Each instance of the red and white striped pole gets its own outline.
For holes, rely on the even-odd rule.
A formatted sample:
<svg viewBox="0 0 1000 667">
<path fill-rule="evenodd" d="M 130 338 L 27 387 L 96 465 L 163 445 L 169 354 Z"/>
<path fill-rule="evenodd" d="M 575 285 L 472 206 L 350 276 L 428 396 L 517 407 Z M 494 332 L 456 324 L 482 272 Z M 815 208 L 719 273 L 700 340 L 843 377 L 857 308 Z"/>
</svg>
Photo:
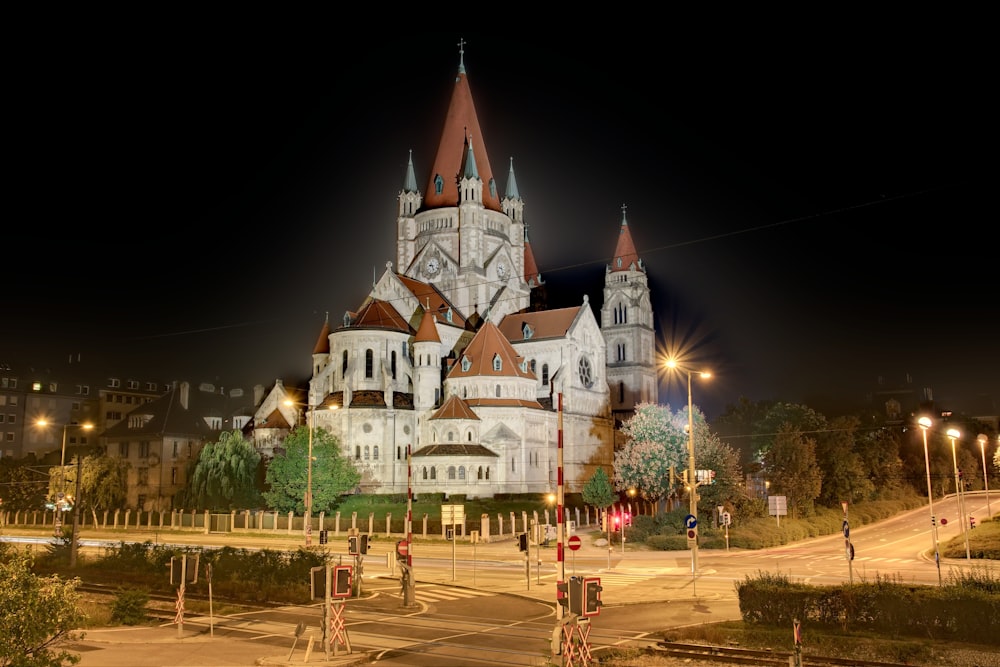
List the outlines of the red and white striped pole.
<svg viewBox="0 0 1000 667">
<path fill-rule="evenodd" d="M 563 465 L 564 461 L 563 436 L 563 395 L 559 392 L 558 397 L 557 447 L 557 559 L 560 583 L 566 581 L 564 555 L 564 522 L 563 518 L 564 488 Z M 564 614 L 564 606 L 557 603 L 557 619 L 562 619 Z"/>
<path fill-rule="evenodd" d="M 407 566 L 412 566 L 412 501 L 413 497 L 412 486 L 412 468 L 411 445 L 407 443 L 407 473 L 408 485 L 407 504 L 406 527 L 406 535 L 407 547 L 406 562 Z"/>
</svg>

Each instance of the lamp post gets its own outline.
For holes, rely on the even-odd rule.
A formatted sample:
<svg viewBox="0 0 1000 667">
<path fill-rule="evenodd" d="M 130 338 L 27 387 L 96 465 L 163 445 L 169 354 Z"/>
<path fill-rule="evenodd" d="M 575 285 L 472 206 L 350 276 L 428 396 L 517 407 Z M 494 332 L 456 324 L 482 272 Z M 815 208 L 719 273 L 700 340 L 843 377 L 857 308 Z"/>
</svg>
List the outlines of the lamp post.
<svg viewBox="0 0 1000 667">
<path fill-rule="evenodd" d="M 305 518 L 306 519 L 305 536 L 305 545 L 307 548 L 312 546 L 312 472 L 313 450 L 314 407 L 310 404 L 308 408 L 309 415 L 308 420 L 308 443 L 307 466 L 307 482 Z"/>
<path fill-rule="evenodd" d="M 988 474 L 985 455 L 985 449 L 988 438 L 985 434 L 979 434 L 977 440 L 981 449 L 981 453 L 984 477 L 984 485 L 986 493 L 987 507 L 987 517 L 992 518 L 989 493 L 988 478 Z"/>
<path fill-rule="evenodd" d="M 929 454 L 927 440 L 927 431 L 933 422 L 927 417 L 922 417 L 918 420 L 918 424 L 922 432 L 925 457 L 925 463 L 927 478 L 927 483 L 929 508 L 932 527 L 931 535 L 934 552 L 935 561 L 938 573 L 939 585 L 942 585 L 938 539 L 937 524 L 933 508 L 933 503 L 931 479 L 929 463 Z"/>
<path fill-rule="evenodd" d="M 686 373 L 687 379 L 688 407 L 688 445 L 689 467 L 689 482 L 690 486 L 689 497 L 689 513 L 697 520 L 697 485 L 694 446 L 693 415 L 692 384 L 692 377 L 696 372 L 701 378 L 706 379 L 711 377 L 711 373 L 707 371 L 693 371 L 689 369 L 683 369 L 672 359 L 666 362 L 667 367 Z M 692 543 L 692 573 L 696 575 L 698 567 L 698 544 L 696 538 Z"/>
<path fill-rule="evenodd" d="M 94 425 L 89 423 L 79 424 L 62 424 L 60 470 L 60 480 L 54 523 L 54 537 L 62 537 L 62 516 L 66 502 L 65 486 L 65 462 L 67 435 L 68 427 L 73 426 L 87 430 L 93 429 Z M 73 498 L 73 536 L 70 555 L 70 566 L 74 568 L 76 559 L 76 552 L 77 532 L 79 524 L 78 515 L 78 510 L 80 491 L 80 480 L 82 467 L 80 463 L 80 452 L 77 456 L 78 461 L 75 494 Z M 40 419 L 35 423 L 39 426 L 45 427 L 53 424 L 44 419 Z"/>
<path fill-rule="evenodd" d="M 962 434 L 956 429 L 949 429 L 946 433 L 951 442 L 953 456 L 954 474 L 956 491 L 966 550 L 967 560 L 971 560 L 971 554 L 969 545 L 968 532 L 969 528 L 964 503 L 964 495 L 957 465 L 956 440 Z"/>
</svg>

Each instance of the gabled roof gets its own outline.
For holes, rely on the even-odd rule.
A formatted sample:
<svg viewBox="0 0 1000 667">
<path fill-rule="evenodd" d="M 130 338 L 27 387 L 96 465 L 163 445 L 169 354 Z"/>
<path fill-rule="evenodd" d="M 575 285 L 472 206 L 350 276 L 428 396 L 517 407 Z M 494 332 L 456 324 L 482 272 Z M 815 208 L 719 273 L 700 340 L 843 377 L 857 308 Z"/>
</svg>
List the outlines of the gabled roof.
<svg viewBox="0 0 1000 667">
<path fill-rule="evenodd" d="M 565 337 L 579 316 L 582 306 L 571 307 L 546 311 L 539 311 L 512 313 L 504 317 L 498 326 L 501 333 L 512 343 L 522 342 L 528 340 L 541 340 Z M 527 326 L 530 330 L 530 337 L 525 327 Z"/>
<path fill-rule="evenodd" d="M 448 419 L 457 419 L 474 420 L 478 421 L 479 417 L 475 414 L 463 400 L 455 395 L 451 395 L 430 418 L 431 420 Z"/>
<path fill-rule="evenodd" d="M 489 186 L 494 179 L 464 67 L 464 48 L 460 53 L 460 62 L 440 141 L 423 199 L 423 209 L 430 209 L 457 206 L 459 201 L 458 181 L 466 160 L 465 141 L 470 140 L 476 170 L 483 183 L 483 203 L 486 208 L 498 211 L 502 210 L 498 197 Z M 438 194 L 435 182 L 439 176 L 443 182 L 442 192 Z"/>
<path fill-rule="evenodd" d="M 267 416 L 263 422 L 255 426 L 256 429 L 268 429 L 272 428 L 277 429 L 291 429 L 292 425 L 287 420 L 280 410 L 274 410 Z"/>
<path fill-rule="evenodd" d="M 192 388 L 185 389 L 176 385 L 171 391 L 156 399 L 136 407 L 122 420 L 101 434 L 106 438 L 119 438 L 181 436 L 203 438 L 214 438 L 223 430 L 233 429 L 231 422 L 220 430 L 212 429 L 205 420 L 206 417 L 225 417 L 235 414 L 244 407 L 245 399 L 240 399 L 239 404 L 235 404 L 233 399 L 226 395 Z M 186 391 L 188 404 L 186 408 L 182 404 L 182 395 Z"/>
<path fill-rule="evenodd" d="M 465 377 L 515 377 L 535 379 L 534 374 L 521 368 L 523 358 L 518 355 L 509 341 L 492 321 L 486 321 L 467 346 L 459 355 L 458 360 L 448 373 L 448 378 L 453 379 Z M 499 359 L 499 369 L 494 363 L 494 359 Z M 462 368 L 467 365 L 467 369 Z"/>
</svg>

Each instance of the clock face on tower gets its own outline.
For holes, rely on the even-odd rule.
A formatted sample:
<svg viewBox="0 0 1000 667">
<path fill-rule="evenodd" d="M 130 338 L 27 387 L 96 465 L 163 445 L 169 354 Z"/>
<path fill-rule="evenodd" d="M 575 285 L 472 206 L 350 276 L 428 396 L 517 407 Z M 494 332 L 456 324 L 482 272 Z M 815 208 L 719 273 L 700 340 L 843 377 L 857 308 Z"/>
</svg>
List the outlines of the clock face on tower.
<svg viewBox="0 0 1000 667">
<path fill-rule="evenodd" d="M 500 262 L 497 267 L 497 271 L 499 278 L 503 279 L 507 277 L 507 268 L 504 262 Z"/>
<path fill-rule="evenodd" d="M 426 261 L 425 268 L 426 273 L 433 276 L 437 274 L 440 268 L 439 262 L 437 258 L 433 257 Z"/>
</svg>

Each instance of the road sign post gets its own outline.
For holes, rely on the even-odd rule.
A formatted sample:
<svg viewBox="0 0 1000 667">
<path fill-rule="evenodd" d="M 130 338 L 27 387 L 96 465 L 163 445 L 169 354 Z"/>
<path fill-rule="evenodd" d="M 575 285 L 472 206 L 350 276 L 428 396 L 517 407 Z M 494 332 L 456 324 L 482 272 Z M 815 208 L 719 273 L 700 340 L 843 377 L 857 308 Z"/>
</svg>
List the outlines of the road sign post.
<svg viewBox="0 0 1000 667">
<path fill-rule="evenodd" d="M 575 576 L 575 552 L 580 549 L 582 543 L 581 538 L 577 535 L 571 535 L 567 540 L 567 546 L 569 550 L 573 552 L 573 573 Z"/>
</svg>

